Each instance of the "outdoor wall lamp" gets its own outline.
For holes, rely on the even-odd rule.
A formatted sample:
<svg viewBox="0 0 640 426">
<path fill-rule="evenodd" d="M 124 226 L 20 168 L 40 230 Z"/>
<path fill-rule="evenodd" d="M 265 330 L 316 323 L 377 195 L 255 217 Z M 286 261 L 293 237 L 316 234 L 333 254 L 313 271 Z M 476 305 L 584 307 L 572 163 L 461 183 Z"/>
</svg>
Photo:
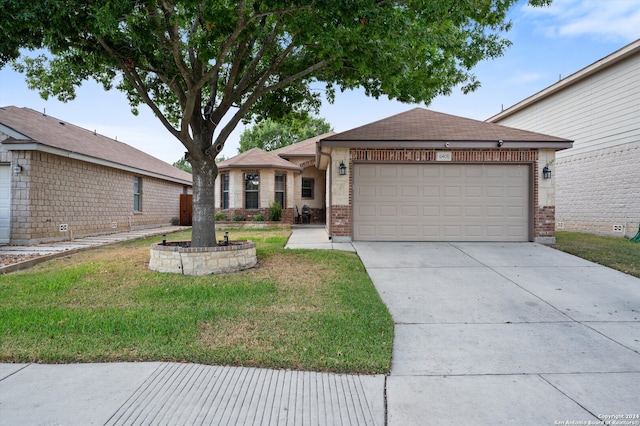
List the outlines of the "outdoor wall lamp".
<svg viewBox="0 0 640 426">
<path fill-rule="evenodd" d="M 551 170 L 547 164 L 543 169 L 543 178 L 546 179 L 550 179 L 551 177 Z"/>
<path fill-rule="evenodd" d="M 343 161 L 342 160 L 339 166 L 339 175 L 346 175 L 346 172 L 347 168 Z"/>
<path fill-rule="evenodd" d="M 19 174 L 21 173 L 23 169 L 22 170 L 22 166 L 18 165 L 14 166 L 13 170 L 14 174 Z"/>
</svg>

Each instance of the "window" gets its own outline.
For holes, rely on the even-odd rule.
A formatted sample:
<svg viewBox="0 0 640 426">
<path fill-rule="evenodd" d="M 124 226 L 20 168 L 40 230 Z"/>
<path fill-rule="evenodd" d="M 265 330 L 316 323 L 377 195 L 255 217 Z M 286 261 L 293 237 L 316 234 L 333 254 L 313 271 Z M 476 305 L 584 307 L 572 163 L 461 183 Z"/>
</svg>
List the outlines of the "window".
<svg viewBox="0 0 640 426">
<path fill-rule="evenodd" d="M 314 197 L 314 179 L 310 178 L 303 178 L 302 181 L 302 198 L 309 198 L 313 199 Z"/>
<path fill-rule="evenodd" d="M 258 209 L 259 182 L 259 173 L 245 173 L 245 209 Z"/>
<path fill-rule="evenodd" d="M 281 207 L 285 208 L 285 198 L 286 176 L 283 174 L 275 174 L 275 201 L 279 203 Z"/>
<path fill-rule="evenodd" d="M 138 212 L 141 211 L 141 203 L 142 187 L 141 189 L 142 183 L 142 179 L 139 177 L 134 177 L 134 189 L 133 193 L 134 193 L 133 207 L 134 211 Z"/>
<path fill-rule="evenodd" d="M 229 209 L 229 174 L 222 174 L 221 191 L 222 196 L 221 199 L 221 207 L 224 211 L 225 210 Z"/>
</svg>

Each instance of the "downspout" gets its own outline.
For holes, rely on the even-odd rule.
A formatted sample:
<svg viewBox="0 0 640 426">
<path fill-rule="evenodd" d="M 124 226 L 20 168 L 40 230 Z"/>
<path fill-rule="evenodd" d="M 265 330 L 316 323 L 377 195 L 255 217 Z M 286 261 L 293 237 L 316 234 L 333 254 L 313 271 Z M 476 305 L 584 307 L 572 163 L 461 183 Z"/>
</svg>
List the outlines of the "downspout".
<svg viewBox="0 0 640 426">
<path fill-rule="evenodd" d="M 328 163 L 328 172 L 329 170 L 328 185 L 329 189 L 328 193 L 328 229 L 329 239 L 332 240 L 331 232 L 333 228 L 332 227 L 332 213 L 331 215 L 332 207 L 332 181 L 331 183 L 332 175 L 332 159 L 330 154 L 323 152 L 319 146 L 319 155 L 328 157 L 329 162 Z M 325 189 L 326 189 L 326 184 Z"/>
</svg>

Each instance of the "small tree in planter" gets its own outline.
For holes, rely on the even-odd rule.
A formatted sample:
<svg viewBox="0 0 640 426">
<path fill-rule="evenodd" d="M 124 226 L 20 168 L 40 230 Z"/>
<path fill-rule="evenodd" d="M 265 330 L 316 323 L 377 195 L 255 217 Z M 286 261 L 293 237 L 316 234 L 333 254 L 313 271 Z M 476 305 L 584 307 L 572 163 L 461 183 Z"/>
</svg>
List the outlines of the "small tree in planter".
<svg viewBox="0 0 640 426">
<path fill-rule="evenodd" d="M 282 207 L 279 202 L 275 201 L 270 207 L 269 213 L 269 217 L 271 221 L 280 221 L 282 216 Z"/>
</svg>

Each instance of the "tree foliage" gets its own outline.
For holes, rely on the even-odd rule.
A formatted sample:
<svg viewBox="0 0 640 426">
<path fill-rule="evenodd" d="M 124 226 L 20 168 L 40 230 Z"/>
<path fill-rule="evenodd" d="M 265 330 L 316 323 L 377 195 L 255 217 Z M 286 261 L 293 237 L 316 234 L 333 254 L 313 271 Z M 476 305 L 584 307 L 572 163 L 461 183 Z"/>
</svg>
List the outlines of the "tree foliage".
<svg viewBox="0 0 640 426">
<path fill-rule="evenodd" d="M 173 166 L 189 173 L 192 173 L 192 168 L 190 164 L 183 158 L 180 159 L 172 164 Z"/>
<path fill-rule="evenodd" d="M 275 121 L 271 119 L 264 120 L 257 123 L 253 126 L 244 130 L 240 137 L 239 153 L 247 151 L 255 147 L 261 148 L 266 151 L 271 151 L 331 131 L 332 127 L 326 120 L 316 117 L 310 117 L 302 119 L 295 119 L 283 121 Z"/>
<path fill-rule="evenodd" d="M 134 113 L 145 103 L 172 134 L 185 146 L 193 169 L 194 189 L 194 246 L 215 245 L 213 190 L 217 173 L 216 158 L 228 137 L 240 121 L 279 119 L 290 114 L 316 112 L 322 99 L 314 88 L 322 87 L 331 101 L 336 91 L 362 87 L 368 96 L 383 96 L 409 103 L 429 102 L 436 96 L 449 93 L 457 85 L 465 92 L 479 87 L 472 69 L 480 60 L 500 56 L 509 43 L 503 34 L 511 25 L 505 13 L 519 0 L 406 0 L 402 1 L 348 0 L 0 0 L 4 18 L 0 30 L 0 67 L 17 56 L 20 48 L 43 49 L 48 53 L 21 60 L 16 68 L 25 73 L 30 87 L 38 89 L 43 97 L 54 96 L 66 102 L 75 98 L 75 88 L 92 78 L 108 89 L 116 88 L 126 93 Z M 549 0 L 528 0 L 533 5 L 547 4 Z"/>
</svg>

